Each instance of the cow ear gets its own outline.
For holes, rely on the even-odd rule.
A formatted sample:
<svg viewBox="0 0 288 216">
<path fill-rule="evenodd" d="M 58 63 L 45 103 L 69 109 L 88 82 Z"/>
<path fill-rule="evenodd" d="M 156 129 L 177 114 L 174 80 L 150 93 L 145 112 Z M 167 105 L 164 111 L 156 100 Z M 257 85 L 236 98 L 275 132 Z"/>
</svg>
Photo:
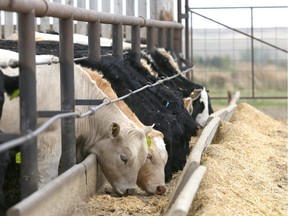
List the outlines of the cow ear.
<svg viewBox="0 0 288 216">
<path fill-rule="evenodd" d="M 115 138 L 115 137 L 119 135 L 120 129 L 120 125 L 115 122 L 112 122 L 110 125 L 109 130 L 109 134 L 111 134 L 111 136 Z"/>
<path fill-rule="evenodd" d="M 200 97 L 202 90 L 202 89 L 195 89 L 191 94 L 190 96 L 194 102 L 196 100 Z"/>
<path fill-rule="evenodd" d="M 145 136 L 146 135 L 150 132 L 151 132 L 152 128 L 153 130 L 154 124 L 150 126 L 145 126 L 144 129 Z"/>
<path fill-rule="evenodd" d="M 193 99 L 190 97 L 186 97 L 188 98 L 183 98 L 184 106 L 189 113 L 191 115 L 193 112 Z"/>
</svg>

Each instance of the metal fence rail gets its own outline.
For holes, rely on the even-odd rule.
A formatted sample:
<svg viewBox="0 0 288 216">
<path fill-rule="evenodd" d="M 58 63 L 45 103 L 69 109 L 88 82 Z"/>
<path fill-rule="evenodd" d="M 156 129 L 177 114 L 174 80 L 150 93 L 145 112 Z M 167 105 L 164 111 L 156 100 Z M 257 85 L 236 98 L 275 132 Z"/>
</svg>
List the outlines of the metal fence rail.
<svg viewBox="0 0 288 216">
<path fill-rule="evenodd" d="M 75 112 L 74 85 L 73 20 L 88 22 L 89 59 L 100 59 L 100 40 L 99 27 L 100 23 L 112 24 L 113 28 L 113 56 L 122 58 L 122 26 L 127 25 L 132 26 L 132 50 L 136 52 L 140 57 L 140 28 L 145 27 L 148 29 L 147 34 L 147 46 L 149 51 L 154 52 L 156 39 L 155 34 L 156 29 L 161 29 L 167 31 L 167 34 L 163 34 L 167 42 L 163 47 L 168 49 L 181 50 L 172 40 L 174 33 L 182 31 L 182 25 L 178 23 L 146 19 L 142 17 L 125 16 L 93 11 L 61 4 L 53 3 L 43 0 L 0 0 L 0 10 L 18 12 L 19 55 L 20 93 L 20 135 L 24 136 L 36 130 L 37 111 L 36 104 L 35 56 L 36 52 L 35 37 L 35 18 L 45 16 L 58 18 L 60 25 L 60 56 L 61 108 L 61 112 L 71 113 Z M 37 190 L 36 173 L 37 175 L 37 139 L 33 138 L 21 145 L 21 199 L 25 198 Z M 75 116 L 66 116 L 66 118 L 61 120 L 62 138 L 62 154 L 60 163 L 62 168 L 61 172 L 65 171 L 76 163 Z"/>
</svg>

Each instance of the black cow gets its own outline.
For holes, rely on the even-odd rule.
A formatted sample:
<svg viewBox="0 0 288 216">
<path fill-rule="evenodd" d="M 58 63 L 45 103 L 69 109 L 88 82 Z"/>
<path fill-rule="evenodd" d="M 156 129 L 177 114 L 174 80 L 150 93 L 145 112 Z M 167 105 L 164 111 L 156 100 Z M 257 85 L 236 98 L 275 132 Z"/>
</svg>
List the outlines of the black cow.
<svg viewBox="0 0 288 216">
<path fill-rule="evenodd" d="M 134 94 L 124 100 L 130 108 L 137 116 L 141 122 L 147 125 L 155 124 L 155 128 L 164 134 L 164 139 L 168 153 L 168 161 L 165 168 L 165 177 L 166 181 L 170 180 L 172 176 L 172 173 L 182 169 L 186 162 L 186 157 L 189 152 L 189 142 L 192 135 L 196 135 L 197 131 L 197 127 L 196 123 L 184 107 L 182 99 L 183 96 L 181 91 L 169 88 L 167 85 L 163 84 L 147 89 L 138 94 Z M 82 65 L 100 71 L 111 84 L 118 97 L 120 97 L 130 92 L 146 85 L 157 81 L 157 79 L 153 76 L 136 60 L 135 55 L 131 52 L 129 52 L 124 55 L 124 61 L 111 56 L 105 56 L 99 61 L 91 61 L 85 60 L 77 62 Z"/>
<path fill-rule="evenodd" d="M 12 77 L 5 75 L 0 69 L 0 118 L 1 120 L 2 113 L 5 97 L 5 92 L 10 96 L 12 96 L 19 88 L 19 76 Z M 5 203 L 5 198 L 3 190 L 3 188 L 5 177 L 7 166 L 9 165 L 11 156 L 11 152 L 8 151 L 0 153 L 0 206 L 2 209 Z M 1 130 L 0 133 L 4 133 Z M 0 140 L 0 144 L 1 146 L 1 142 Z"/>
<path fill-rule="evenodd" d="M 177 88 L 173 80 L 167 83 L 151 88 L 147 89 L 140 93 L 131 96 L 124 100 L 130 108 L 144 124 L 149 125 L 155 124 L 155 128 L 163 133 L 169 157 L 165 169 L 165 177 L 167 182 L 172 177 L 172 173 L 182 169 L 186 162 L 186 157 L 189 152 L 189 143 L 191 136 L 196 135 L 197 131 L 197 125 L 195 121 L 184 107 L 182 98 L 190 94 L 190 89 L 183 91 L 183 86 Z M 119 97 L 143 86 L 149 83 L 153 83 L 158 80 L 148 72 L 136 59 L 137 59 L 133 53 L 128 51 L 124 53 L 124 61 L 109 55 L 102 56 L 101 61 L 93 61 L 83 60 L 75 63 L 101 71 L 106 79 L 111 83 L 112 87 Z M 59 56 L 59 43 L 52 41 L 40 41 L 36 43 L 36 54 L 50 54 Z M 82 57 L 88 55 L 88 47 L 84 45 L 74 44 L 74 57 Z M 0 41 L 0 48 L 5 48 L 14 51 L 17 46 L 17 42 L 13 41 L 9 41 L 9 45 Z M 111 53 L 111 49 L 101 49 L 102 55 Z M 158 73 L 162 73 L 160 66 L 158 64 L 158 68 L 154 68 Z M 180 79 L 176 85 L 183 83 L 188 83 Z"/>
<path fill-rule="evenodd" d="M 197 99 L 193 101 L 193 111 L 192 116 L 195 121 L 203 127 L 207 119 L 210 114 L 213 113 L 213 109 L 211 103 L 208 93 L 204 87 L 196 83 L 191 82 L 182 76 L 179 76 L 174 79 L 170 81 L 168 81 L 166 85 L 173 89 L 176 89 L 182 92 L 183 97 L 189 97 L 195 90 L 199 89 L 203 90 Z M 142 56 L 146 59 L 153 69 L 155 71 L 158 73 L 158 77 L 167 77 L 175 75 L 179 73 L 173 64 L 173 60 L 172 56 L 168 56 L 171 55 L 163 49 L 157 49 L 152 53 L 150 54 L 142 50 Z"/>
</svg>

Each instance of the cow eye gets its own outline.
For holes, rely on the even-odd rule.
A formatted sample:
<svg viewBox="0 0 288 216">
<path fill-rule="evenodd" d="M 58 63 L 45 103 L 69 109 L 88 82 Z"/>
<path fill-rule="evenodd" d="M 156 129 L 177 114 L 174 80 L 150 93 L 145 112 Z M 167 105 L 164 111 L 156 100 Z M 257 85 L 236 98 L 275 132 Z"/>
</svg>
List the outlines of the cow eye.
<svg viewBox="0 0 288 216">
<path fill-rule="evenodd" d="M 148 159 L 152 160 L 150 159 L 152 159 L 152 155 L 148 153 L 147 158 Z"/>
<path fill-rule="evenodd" d="M 120 154 L 120 157 L 122 161 L 126 164 L 128 160 L 127 156 L 124 154 Z"/>
</svg>

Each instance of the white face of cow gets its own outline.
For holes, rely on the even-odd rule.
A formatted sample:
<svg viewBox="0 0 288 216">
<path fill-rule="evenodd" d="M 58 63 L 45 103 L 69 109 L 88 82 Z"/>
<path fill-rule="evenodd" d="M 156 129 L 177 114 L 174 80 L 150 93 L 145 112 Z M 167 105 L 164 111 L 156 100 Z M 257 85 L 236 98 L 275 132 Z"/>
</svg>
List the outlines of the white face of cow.
<svg viewBox="0 0 288 216">
<path fill-rule="evenodd" d="M 196 122 L 201 126 L 204 127 L 207 120 L 209 116 L 208 103 L 208 94 L 205 88 L 205 86 L 201 92 L 200 99 L 200 103 L 201 101 L 204 105 L 204 108 L 202 112 L 198 114 L 196 118 Z"/>
<path fill-rule="evenodd" d="M 115 193 L 120 196 L 136 193 L 136 183 L 138 172 L 145 162 L 148 154 L 148 148 L 146 140 L 145 132 L 141 129 L 121 128 L 119 124 L 114 122 L 110 125 L 108 133 L 98 141 L 95 148 L 90 151 L 96 153 L 98 161 L 105 176 L 111 185 Z"/>
<path fill-rule="evenodd" d="M 165 183 L 165 175 L 164 171 L 168 158 L 168 154 L 166 150 L 165 144 L 163 140 L 163 134 L 161 133 L 162 136 L 156 136 L 151 139 L 151 145 L 148 150 L 148 155 L 147 159 L 145 163 L 141 168 L 139 172 L 137 181 L 137 185 L 149 195 L 155 194 L 160 195 L 164 194 L 166 190 Z"/>
</svg>

